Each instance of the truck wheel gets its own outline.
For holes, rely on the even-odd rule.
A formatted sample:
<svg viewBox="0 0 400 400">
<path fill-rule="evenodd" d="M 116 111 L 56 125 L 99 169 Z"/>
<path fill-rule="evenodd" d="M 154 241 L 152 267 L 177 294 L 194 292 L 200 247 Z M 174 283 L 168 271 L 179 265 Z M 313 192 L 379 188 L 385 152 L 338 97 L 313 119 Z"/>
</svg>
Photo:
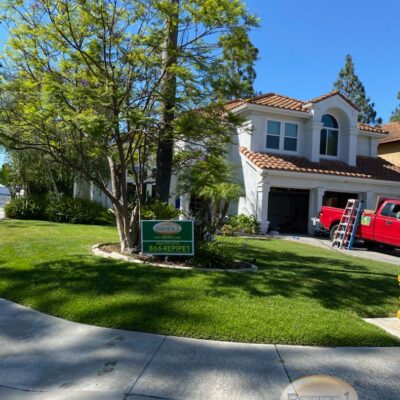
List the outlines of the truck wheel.
<svg viewBox="0 0 400 400">
<path fill-rule="evenodd" d="M 379 246 L 376 242 L 365 240 L 364 239 L 364 244 L 365 248 L 369 249 L 367 250 L 371 250 L 375 249 Z"/>
<path fill-rule="evenodd" d="M 330 230 L 330 240 L 333 241 L 334 239 L 335 234 L 337 229 L 338 229 L 339 224 L 337 223 L 333 225 Z"/>
</svg>

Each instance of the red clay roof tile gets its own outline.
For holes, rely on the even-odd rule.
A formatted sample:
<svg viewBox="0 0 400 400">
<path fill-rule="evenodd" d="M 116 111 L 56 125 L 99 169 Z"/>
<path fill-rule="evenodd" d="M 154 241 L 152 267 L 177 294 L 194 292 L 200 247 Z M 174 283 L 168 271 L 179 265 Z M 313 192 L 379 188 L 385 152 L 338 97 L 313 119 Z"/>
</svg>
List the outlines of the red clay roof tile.
<svg viewBox="0 0 400 400">
<path fill-rule="evenodd" d="M 373 126 L 365 124 L 359 123 L 358 126 L 359 129 L 363 131 L 374 133 L 383 134 L 388 134 L 388 130 L 383 126 Z"/>
<path fill-rule="evenodd" d="M 288 171 L 294 171 L 304 173 L 324 174 L 369 179 L 396 181 L 400 182 L 400 168 L 381 158 L 376 158 L 361 156 L 357 156 L 357 166 L 350 166 L 343 162 L 334 160 L 322 160 L 319 162 L 313 162 L 303 157 L 263 153 L 259 152 L 253 152 L 244 147 L 240 147 L 240 151 L 248 160 L 261 169 Z"/>
<path fill-rule="evenodd" d="M 389 123 L 382 126 L 385 130 L 389 132 L 388 136 L 386 138 L 382 139 L 379 140 L 379 144 L 389 143 L 396 142 L 400 141 L 400 122 L 396 122 L 392 123 Z"/>
<path fill-rule="evenodd" d="M 320 96 L 309 101 L 306 103 L 317 103 L 326 99 L 337 95 L 341 97 L 343 99 L 351 106 L 358 111 L 359 111 L 359 108 L 350 100 L 345 96 L 341 94 L 338 90 L 335 90 L 331 92 Z"/>
<path fill-rule="evenodd" d="M 348 102 L 353 108 L 358 109 L 351 101 L 337 91 L 334 91 L 318 97 L 307 102 L 274 93 L 269 93 L 246 99 L 241 99 L 233 100 L 227 103 L 225 107 L 229 110 L 232 110 L 244 104 L 252 104 L 295 111 L 303 112 L 309 114 L 310 112 L 305 106 L 306 104 L 319 102 L 327 98 L 338 95 Z M 388 133 L 379 126 L 372 126 L 364 124 L 359 124 L 358 126 L 360 130 L 372 133 L 385 134 Z"/>
</svg>

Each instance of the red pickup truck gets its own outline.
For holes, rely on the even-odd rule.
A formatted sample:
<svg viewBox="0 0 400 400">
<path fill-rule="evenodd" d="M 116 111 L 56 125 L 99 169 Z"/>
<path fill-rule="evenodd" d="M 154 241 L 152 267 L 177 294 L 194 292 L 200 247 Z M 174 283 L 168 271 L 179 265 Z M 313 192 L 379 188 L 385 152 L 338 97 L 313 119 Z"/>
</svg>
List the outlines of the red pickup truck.
<svg viewBox="0 0 400 400">
<path fill-rule="evenodd" d="M 358 227 L 356 237 L 363 240 L 367 246 L 378 243 L 400 248 L 400 200 L 385 198 L 379 198 L 377 204 L 376 211 L 372 211 L 366 210 L 362 213 L 361 220 Z M 330 232 L 330 237 L 332 241 L 344 210 L 339 208 L 323 206 L 319 214 L 319 222 L 324 228 Z"/>
</svg>

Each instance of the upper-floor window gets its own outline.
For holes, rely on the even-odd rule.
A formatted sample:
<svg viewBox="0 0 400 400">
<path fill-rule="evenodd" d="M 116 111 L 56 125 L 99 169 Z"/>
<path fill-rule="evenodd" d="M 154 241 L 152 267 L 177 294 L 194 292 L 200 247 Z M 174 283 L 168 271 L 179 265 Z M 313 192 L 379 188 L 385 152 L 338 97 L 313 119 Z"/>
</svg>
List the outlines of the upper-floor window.
<svg viewBox="0 0 400 400">
<path fill-rule="evenodd" d="M 297 151 L 298 130 L 298 125 L 293 123 L 285 123 L 284 140 L 284 150 L 291 151 Z"/>
<path fill-rule="evenodd" d="M 338 147 L 339 127 L 337 122 L 335 118 L 327 114 L 322 117 L 323 129 L 321 130 L 320 141 L 320 155 L 337 156 L 338 154 Z"/>
<path fill-rule="evenodd" d="M 279 150 L 280 148 L 280 140 L 281 122 L 277 121 L 273 121 L 269 120 L 267 123 L 267 140 L 266 147 L 270 149 L 275 149 Z"/>
<path fill-rule="evenodd" d="M 268 149 L 281 150 L 295 152 L 297 151 L 298 133 L 298 124 L 293 123 L 268 120 L 267 125 L 267 137 L 266 146 Z"/>
</svg>

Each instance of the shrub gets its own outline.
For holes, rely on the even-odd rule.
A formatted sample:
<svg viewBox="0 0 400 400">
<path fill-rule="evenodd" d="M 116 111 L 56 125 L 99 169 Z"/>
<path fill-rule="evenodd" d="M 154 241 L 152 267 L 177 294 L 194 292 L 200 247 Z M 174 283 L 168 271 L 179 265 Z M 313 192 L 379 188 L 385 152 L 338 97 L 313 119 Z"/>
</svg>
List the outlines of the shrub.
<svg viewBox="0 0 400 400">
<path fill-rule="evenodd" d="M 166 204 L 159 200 L 157 200 L 149 204 L 141 206 L 141 215 L 143 219 L 150 220 L 167 220 L 174 219 L 180 215 L 180 211 L 170 204 Z"/>
<path fill-rule="evenodd" d="M 232 255 L 233 253 L 227 249 L 226 245 L 217 241 L 212 242 L 204 242 L 197 245 L 194 257 L 189 260 L 188 263 L 193 266 L 201 268 L 218 268 L 223 269 L 230 268 L 234 268 L 234 259 Z"/>
<path fill-rule="evenodd" d="M 16 198 L 11 200 L 5 207 L 5 214 L 7 218 L 22 219 L 47 220 L 52 222 L 92 224 L 101 225 L 111 224 L 115 223 L 115 217 L 107 208 L 97 203 L 84 199 L 74 198 L 56 195 L 52 195 L 46 198 Z"/>
<path fill-rule="evenodd" d="M 95 224 L 97 225 L 112 224 L 115 220 L 114 216 L 104 206 L 86 199 L 65 197 L 63 196 L 50 196 L 45 212 L 46 219 L 50 221 L 55 222 L 78 224 Z"/>
<path fill-rule="evenodd" d="M 237 216 L 230 216 L 226 224 L 220 229 L 222 233 L 227 236 L 231 236 L 236 233 L 243 234 L 259 234 L 259 224 L 254 216 L 248 216 L 241 214 Z"/>
<path fill-rule="evenodd" d="M 13 198 L 6 204 L 4 208 L 5 214 L 7 218 L 28 220 L 29 219 L 35 220 L 39 220 L 44 218 L 44 210 L 46 205 L 44 199 L 34 198 Z"/>
</svg>

